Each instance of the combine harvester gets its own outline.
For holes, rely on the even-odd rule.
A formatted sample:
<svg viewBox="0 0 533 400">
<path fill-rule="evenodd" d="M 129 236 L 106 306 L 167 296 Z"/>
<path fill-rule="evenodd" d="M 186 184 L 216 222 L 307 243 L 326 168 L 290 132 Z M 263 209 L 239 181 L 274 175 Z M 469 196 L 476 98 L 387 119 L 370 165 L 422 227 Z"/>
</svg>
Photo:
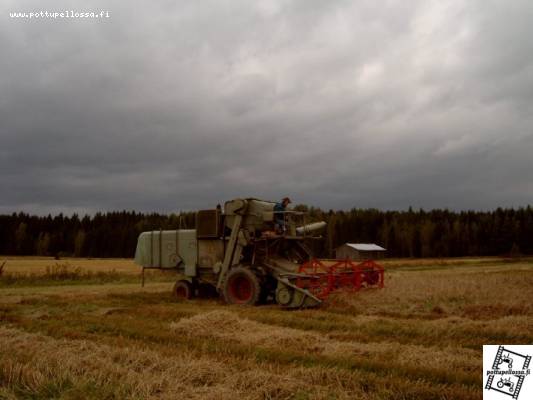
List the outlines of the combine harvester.
<svg viewBox="0 0 533 400">
<path fill-rule="evenodd" d="M 143 267 L 143 283 L 145 269 L 151 268 L 176 270 L 180 274 L 173 291 L 178 298 L 190 299 L 197 293 L 200 285 L 214 287 L 228 304 L 254 305 L 271 297 L 281 306 L 289 308 L 311 307 L 319 305 L 334 291 L 341 289 L 356 291 L 364 287 L 384 287 L 384 269 L 371 260 L 358 263 L 348 260 L 334 260 L 316 259 L 306 244 L 309 240 L 321 239 L 318 233 L 326 227 L 325 221 L 305 224 L 305 213 L 293 211 L 283 211 L 285 230 L 281 232 L 275 230 L 274 222 L 280 211 L 274 211 L 275 203 L 251 198 L 231 200 L 225 203 L 224 209 L 202 210 L 196 213 L 196 229 L 164 230 L 144 232 L 139 235 L 134 262 Z"/>
</svg>

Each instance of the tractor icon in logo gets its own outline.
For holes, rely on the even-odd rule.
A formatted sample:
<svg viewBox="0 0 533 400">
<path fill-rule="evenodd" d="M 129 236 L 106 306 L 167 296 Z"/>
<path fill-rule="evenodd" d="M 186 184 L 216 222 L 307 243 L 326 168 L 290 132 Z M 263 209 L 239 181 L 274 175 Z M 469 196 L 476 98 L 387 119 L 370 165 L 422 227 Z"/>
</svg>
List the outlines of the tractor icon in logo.
<svg viewBox="0 0 533 400">
<path fill-rule="evenodd" d="M 502 376 L 499 381 L 497 383 L 497 387 L 499 388 L 508 387 L 509 389 L 508 388 L 509 393 L 513 393 L 514 389 L 514 382 L 512 382 L 510 378 L 504 379 Z"/>
<path fill-rule="evenodd" d="M 508 355 L 503 355 L 499 360 L 497 369 L 499 369 L 499 365 L 500 365 L 503 363 L 507 363 L 509 369 L 512 369 L 513 359 L 511 358 L 509 353 L 506 354 Z"/>
</svg>

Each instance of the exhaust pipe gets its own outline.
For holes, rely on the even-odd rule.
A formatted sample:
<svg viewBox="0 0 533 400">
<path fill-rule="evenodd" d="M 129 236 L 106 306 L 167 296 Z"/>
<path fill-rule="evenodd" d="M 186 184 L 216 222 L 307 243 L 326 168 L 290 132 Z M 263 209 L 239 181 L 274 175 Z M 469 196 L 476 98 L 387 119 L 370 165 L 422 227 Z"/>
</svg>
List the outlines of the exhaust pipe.
<svg viewBox="0 0 533 400">
<path fill-rule="evenodd" d="M 317 222 L 298 227 L 296 229 L 296 233 L 299 235 L 306 235 L 317 232 L 324 229 L 327 224 L 323 221 L 319 221 L 321 222 Z"/>
</svg>

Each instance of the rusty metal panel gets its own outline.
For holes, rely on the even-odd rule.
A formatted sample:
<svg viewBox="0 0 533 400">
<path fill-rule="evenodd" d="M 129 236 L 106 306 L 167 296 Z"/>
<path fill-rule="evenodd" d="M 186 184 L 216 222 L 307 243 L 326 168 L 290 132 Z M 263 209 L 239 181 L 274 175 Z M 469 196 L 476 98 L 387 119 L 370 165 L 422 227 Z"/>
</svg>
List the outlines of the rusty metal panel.
<svg viewBox="0 0 533 400">
<path fill-rule="evenodd" d="M 219 235 L 219 225 L 220 227 L 219 218 L 219 212 L 215 209 L 210 210 L 201 210 L 197 212 L 196 217 L 196 224 L 197 234 L 198 238 L 217 238 Z"/>
<path fill-rule="evenodd" d="M 198 241 L 198 266 L 201 268 L 211 268 L 218 262 L 222 263 L 223 259 L 223 244 L 222 240 L 212 240 L 202 239 Z"/>
</svg>

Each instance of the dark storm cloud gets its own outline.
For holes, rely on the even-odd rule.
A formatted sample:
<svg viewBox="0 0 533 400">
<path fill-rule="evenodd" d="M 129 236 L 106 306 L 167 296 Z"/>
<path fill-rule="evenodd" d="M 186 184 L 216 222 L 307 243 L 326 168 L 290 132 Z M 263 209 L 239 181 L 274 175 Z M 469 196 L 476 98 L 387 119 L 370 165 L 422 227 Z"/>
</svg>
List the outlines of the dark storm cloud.
<svg viewBox="0 0 533 400">
<path fill-rule="evenodd" d="M 0 29 L 0 213 L 21 210 L 40 213 L 126 209 L 166 211 L 209 207 L 234 196 L 252 196 L 275 199 L 287 194 L 296 200 L 328 208 L 371 207 L 399 209 L 409 207 L 487 208 L 531 204 L 533 182 L 529 175 L 533 145 L 533 38 L 531 25 L 533 6 L 530 2 L 388 1 L 305 1 L 97 2 L 46 2 L 3 2 Z M 109 11 L 111 18 L 102 20 L 23 20 L 9 18 L 9 12 L 42 10 Z"/>
</svg>

